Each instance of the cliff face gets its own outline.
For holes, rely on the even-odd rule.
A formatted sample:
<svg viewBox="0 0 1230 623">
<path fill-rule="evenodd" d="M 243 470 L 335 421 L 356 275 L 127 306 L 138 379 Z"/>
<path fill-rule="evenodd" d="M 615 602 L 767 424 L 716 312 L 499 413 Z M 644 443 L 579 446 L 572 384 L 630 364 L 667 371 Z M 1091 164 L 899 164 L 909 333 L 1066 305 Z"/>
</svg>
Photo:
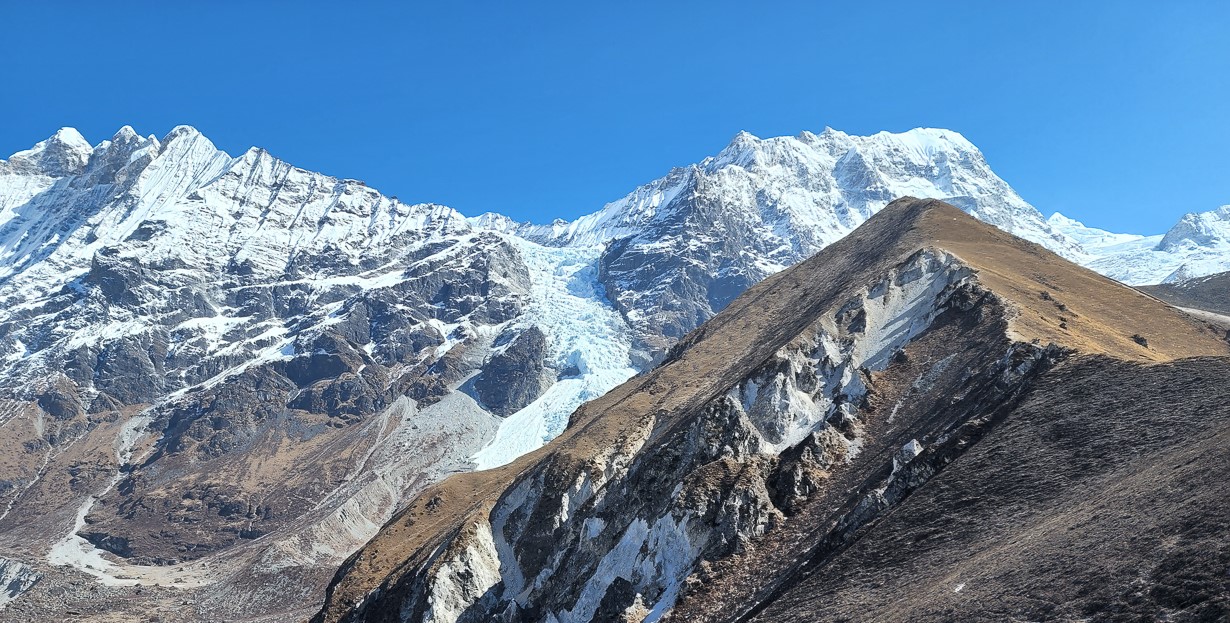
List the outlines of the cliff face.
<svg viewBox="0 0 1230 623">
<path fill-rule="evenodd" d="M 939 201 L 900 200 L 828 249 L 748 290 L 720 314 L 680 340 L 657 369 L 626 383 L 575 412 L 568 430 L 548 446 L 500 469 L 453 477 L 418 498 L 340 569 L 317 621 L 563 621 L 726 620 L 755 615 L 851 546 L 874 537 L 877 525 L 991 437 L 1057 369 L 1094 356 L 1133 368 L 1189 356 L 1230 354 L 1221 332 L 1119 284 L 1072 265 L 1046 250 L 979 223 Z"/>
</svg>

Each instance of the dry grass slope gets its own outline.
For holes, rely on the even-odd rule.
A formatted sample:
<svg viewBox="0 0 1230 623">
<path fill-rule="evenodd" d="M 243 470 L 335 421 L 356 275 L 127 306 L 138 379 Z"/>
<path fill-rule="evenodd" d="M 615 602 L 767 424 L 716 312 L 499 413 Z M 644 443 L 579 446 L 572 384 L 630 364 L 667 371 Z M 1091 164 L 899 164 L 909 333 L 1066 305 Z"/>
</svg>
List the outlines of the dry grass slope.
<svg viewBox="0 0 1230 623">
<path fill-rule="evenodd" d="M 807 621 L 1230 621 L 1230 509 L 1223 486 L 1230 474 L 1230 367 L 1228 358 L 1192 358 L 1163 364 L 1143 365 L 1100 356 L 1071 359 L 1042 377 L 1022 403 L 993 432 L 910 497 L 855 544 L 803 578 L 750 621 L 789 623 Z"/>
</svg>

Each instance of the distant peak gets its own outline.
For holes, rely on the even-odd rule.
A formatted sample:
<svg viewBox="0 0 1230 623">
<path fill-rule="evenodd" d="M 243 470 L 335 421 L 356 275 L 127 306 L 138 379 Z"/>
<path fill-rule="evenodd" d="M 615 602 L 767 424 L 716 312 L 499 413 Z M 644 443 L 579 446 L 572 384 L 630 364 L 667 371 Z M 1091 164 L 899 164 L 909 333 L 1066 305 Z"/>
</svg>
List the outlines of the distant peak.
<svg viewBox="0 0 1230 623">
<path fill-rule="evenodd" d="M 1158 247 L 1162 250 L 1171 250 L 1184 246 L 1208 246 L 1230 244 L 1230 206 L 1223 206 L 1214 210 L 1198 213 L 1189 213 L 1184 215 L 1164 236 Z"/>
<path fill-rule="evenodd" d="M 111 141 L 124 140 L 129 140 L 139 138 L 139 136 L 132 126 L 128 125 L 123 125 L 113 136 Z"/>
<path fill-rule="evenodd" d="M 722 166 L 733 163 L 745 164 L 755 150 L 761 139 L 742 129 L 732 139 L 729 144 L 708 164 Z"/>
<path fill-rule="evenodd" d="M 874 135 L 875 138 L 892 140 L 912 147 L 930 151 L 944 150 L 948 148 L 955 148 L 960 151 L 978 152 L 977 148 L 960 133 L 952 130 L 940 128 L 918 127 L 904 132 L 894 133 L 884 131 Z"/>
<path fill-rule="evenodd" d="M 240 160 L 251 163 L 259 162 L 265 159 L 273 159 L 273 156 L 266 149 L 255 146 L 251 146 L 240 156 Z"/>
<path fill-rule="evenodd" d="M 84 168 L 93 150 L 91 146 L 76 129 L 69 127 L 62 127 L 50 137 L 36 144 L 32 148 L 13 154 L 7 162 L 18 171 L 60 177 L 80 173 Z"/>
<path fill-rule="evenodd" d="M 746 130 L 740 130 L 732 139 L 729 146 L 754 146 L 760 139 Z"/>
<path fill-rule="evenodd" d="M 62 127 L 48 140 L 77 148 L 89 150 L 91 147 L 89 143 L 80 133 L 77 129 L 70 127 Z"/>
<path fill-rule="evenodd" d="M 169 133 L 164 136 L 161 142 L 165 144 L 182 137 L 189 137 L 202 136 L 202 134 L 194 127 L 187 125 L 178 125 L 172 129 Z"/>
<path fill-rule="evenodd" d="M 1068 217 L 1058 212 L 1054 212 L 1047 220 L 1047 223 L 1054 227 L 1076 227 L 1081 228 L 1085 227 L 1084 223 Z"/>
<path fill-rule="evenodd" d="M 194 152 L 209 153 L 218 151 L 216 146 L 196 128 L 188 125 L 178 125 L 163 137 L 160 142 L 159 153 L 165 153 L 171 150 L 190 150 Z"/>
</svg>

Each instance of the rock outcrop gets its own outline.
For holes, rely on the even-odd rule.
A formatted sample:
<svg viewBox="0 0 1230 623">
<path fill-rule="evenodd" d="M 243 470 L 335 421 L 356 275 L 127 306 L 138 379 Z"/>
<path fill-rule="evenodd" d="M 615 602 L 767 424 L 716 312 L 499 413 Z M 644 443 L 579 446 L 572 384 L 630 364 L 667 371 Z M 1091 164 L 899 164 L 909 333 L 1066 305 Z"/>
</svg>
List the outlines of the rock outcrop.
<svg viewBox="0 0 1230 623">
<path fill-rule="evenodd" d="M 480 403 L 494 413 L 505 416 L 513 414 L 531 403 L 549 386 L 553 379 L 545 378 L 547 371 L 546 362 L 547 337 L 535 326 L 510 336 L 500 336 L 493 345 L 498 349 L 484 364 L 474 382 L 474 388 Z"/>
</svg>

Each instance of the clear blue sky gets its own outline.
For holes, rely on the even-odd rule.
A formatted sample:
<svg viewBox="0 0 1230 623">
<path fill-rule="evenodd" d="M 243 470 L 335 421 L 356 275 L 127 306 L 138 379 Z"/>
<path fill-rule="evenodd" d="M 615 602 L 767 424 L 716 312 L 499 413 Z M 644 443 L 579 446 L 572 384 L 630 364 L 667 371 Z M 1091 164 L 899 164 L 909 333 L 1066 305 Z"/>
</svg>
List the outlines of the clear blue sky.
<svg viewBox="0 0 1230 623">
<path fill-rule="evenodd" d="M 406 201 L 436 201 L 473 215 L 490 210 L 539 221 L 588 213 L 655 177 L 716 152 L 741 128 L 763 137 L 833 127 L 856 134 L 933 125 L 958 130 L 981 147 L 995 170 L 1044 213 L 1058 210 L 1100 227 L 1160 233 L 1184 212 L 1208 210 L 1230 202 L 1230 5 L 1218 2 L 864 2 L 864 9 L 819 2 L 709 2 L 688 3 L 438 3 L 44 2 L 6 3 L 0 30 L 0 153 L 11 154 L 70 124 L 96 143 L 127 123 L 144 133 L 162 135 L 177 124 L 193 124 L 232 155 L 256 144 L 299 166 L 360 180 Z"/>
</svg>

